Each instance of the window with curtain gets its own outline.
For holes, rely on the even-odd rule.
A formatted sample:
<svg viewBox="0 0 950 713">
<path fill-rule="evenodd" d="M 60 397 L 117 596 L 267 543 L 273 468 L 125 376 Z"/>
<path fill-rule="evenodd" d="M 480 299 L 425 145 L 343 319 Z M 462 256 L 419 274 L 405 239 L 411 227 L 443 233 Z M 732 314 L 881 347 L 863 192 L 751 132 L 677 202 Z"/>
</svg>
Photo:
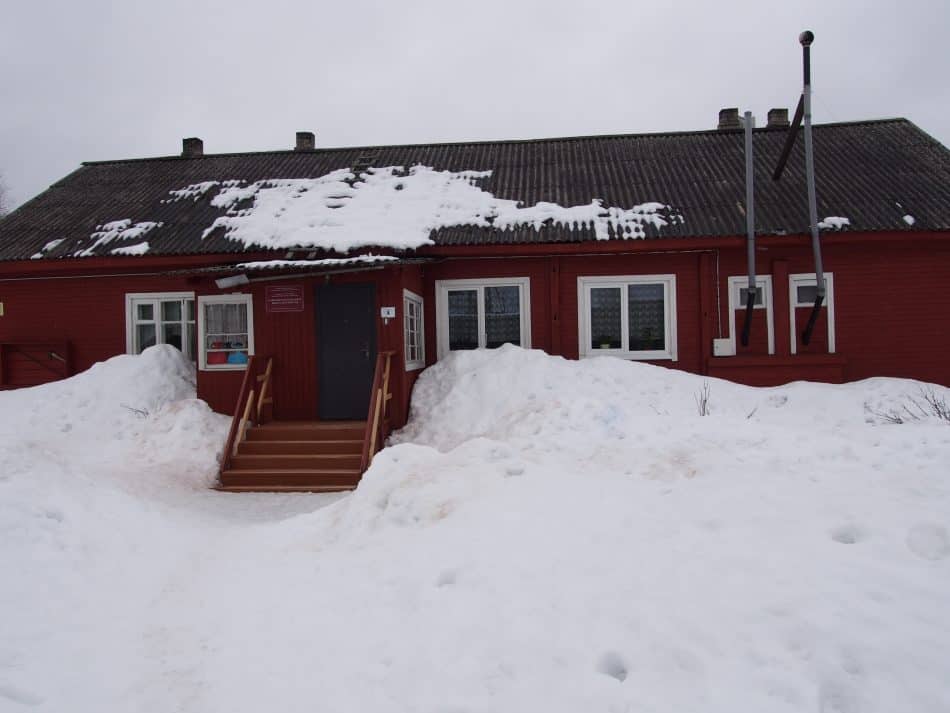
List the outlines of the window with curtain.
<svg viewBox="0 0 950 713">
<path fill-rule="evenodd" d="M 202 369 L 242 369 L 248 361 L 248 357 L 254 353 L 252 296 L 248 294 L 233 294 L 235 295 L 203 296 L 198 298 L 200 365 Z"/>
<path fill-rule="evenodd" d="M 580 356 L 610 355 L 633 359 L 676 359 L 675 320 L 675 275 L 652 275 L 644 276 L 578 277 L 579 293 L 579 318 Z"/>
<path fill-rule="evenodd" d="M 437 331 L 439 357 L 450 351 L 484 348 L 496 348 L 506 343 L 529 347 L 529 278 L 494 278 L 479 280 L 458 280 L 436 281 L 437 301 Z"/>
</svg>

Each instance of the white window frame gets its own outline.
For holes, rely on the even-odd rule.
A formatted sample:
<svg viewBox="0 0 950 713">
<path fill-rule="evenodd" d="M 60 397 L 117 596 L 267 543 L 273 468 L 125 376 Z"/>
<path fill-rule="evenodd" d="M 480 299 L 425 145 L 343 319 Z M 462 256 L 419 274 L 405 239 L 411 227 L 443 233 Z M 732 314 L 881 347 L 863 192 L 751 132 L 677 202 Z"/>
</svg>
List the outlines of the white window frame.
<svg viewBox="0 0 950 713">
<path fill-rule="evenodd" d="M 449 353 L 448 310 L 448 291 L 464 289 L 476 289 L 478 294 L 478 318 L 479 348 L 485 348 L 486 340 L 484 305 L 484 287 L 515 286 L 519 287 L 520 305 L 521 348 L 531 348 L 530 297 L 530 277 L 505 277 L 503 278 L 491 278 L 448 280 L 439 280 L 435 281 L 436 299 L 436 318 L 438 359 L 442 358 Z"/>
<path fill-rule="evenodd" d="M 593 276 L 581 276 L 577 278 L 578 300 L 578 322 L 579 354 L 580 358 L 599 356 L 613 356 L 630 360 L 678 360 L 676 290 L 676 277 L 673 273 L 652 275 Z M 594 288 L 622 287 L 636 284 L 662 284 L 664 289 L 664 314 L 665 346 L 664 350 L 642 350 L 632 351 L 627 348 L 629 342 L 628 295 L 623 295 L 621 301 L 621 349 L 594 349 L 591 345 L 592 339 L 590 323 L 590 291 Z"/>
<path fill-rule="evenodd" d="M 797 288 L 801 286 L 817 286 L 817 273 L 797 273 L 789 275 L 790 340 L 792 355 L 797 353 L 796 308 L 813 307 L 815 303 L 798 303 L 797 296 Z M 827 310 L 828 346 L 828 353 L 835 353 L 836 349 L 835 336 L 835 314 L 834 281 L 833 273 L 825 272 L 824 274 L 826 293 L 822 308 Z"/>
<path fill-rule="evenodd" d="M 126 354 L 135 355 L 135 326 L 141 321 L 136 318 L 136 304 L 148 301 L 154 303 L 156 332 L 156 344 L 163 344 L 164 333 L 161 329 L 162 322 L 161 315 L 161 302 L 165 301 L 186 300 L 196 301 L 194 292 L 177 292 L 125 293 L 126 331 Z M 187 336 L 187 324 L 190 320 L 183 318 L 181 322 L 183 326 L 182 340 L 184 345 Z M 197 353 L 189 355 L 183 351 L 189 359 L 197 359 Z M 197 302 L 195 302 L 196 318 L 197 316 Z M 192 345 L 192 349 L 196 349 L 196 345 Z M 196 321 L 196 336 L 197 334 L 197 319 Z"/>
<path fill-rule="evenodd" d="M 424 301 L 422 297 L 407 289 L 403 289 L 403 317 L 404 361 L 406 371 L 418 370 L 425 367 L 425 340 L 424 317 Z M 409 323 L 409 303 L 415 304 L 418 311 L 418 329 L 417 342 L 420 359 L 409 359 Z"/>
<path fill-rule="evenodd" d="M 248 343 L 246 351 L 249 357 L 255 354 L 254 340 L 253 301 L 253 295 L 249 293 L 232 293 L 219 295 L 206 295 L 198 296 L 196 303 L 197 315 L 197 337 L 199 353 L 199 369 L 206 371 L 225 371 L 242 370 L 246 369 L 246 364 L 207 364 L 207 351 L 205 345 L 205 325 L 204 306 L 211 304 L 245 304 L 247 308 Z"/>
<path fill-rule="evenodd" d="M 730 342 L 732 355 L 737 354 L 736 311 L 741 309 L 744 315 L 746 304 L 740 300 L 741 290 L 748 288 L 748 276 L 729 276 L 728 281 L 728 307 L 730 318 Z M 770 275 L 756 275 L 756 288 L 762 291 L 763 299 L 763 304 L 754 306 L 755 310 L 765 309 L 767 320 L 768 354 L 775 355 L 774 312 L 774 304 L 772 286 L 772 279 Z"/>
</svg>

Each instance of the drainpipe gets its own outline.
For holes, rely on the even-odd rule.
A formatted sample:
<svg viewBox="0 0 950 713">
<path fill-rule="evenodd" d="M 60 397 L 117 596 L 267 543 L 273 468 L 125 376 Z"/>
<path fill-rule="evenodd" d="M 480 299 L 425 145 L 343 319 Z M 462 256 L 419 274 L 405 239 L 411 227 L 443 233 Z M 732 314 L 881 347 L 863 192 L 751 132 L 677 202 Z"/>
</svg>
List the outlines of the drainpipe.
<svg viewBox="0 0 950 713">
<path fill-rule="evenodd" d="M 780 179 L 795 141 L 799 127 L 804 126 L 806 181 L 810 228 L 816 275 L 816 297 L 814 306 L 802 335 L 802 343 L 808 346 L 825 297 L 825 285 L 818 225 L 814 162 L 814 153 L 811 118 L 810 47 L 814 40 L 814 33 L 806 30 L 800 34 L 799 41 L 803 48 L 803 88 L 792 124 L 773 176 L 773 180 Z"/>
<path fill-rule="evenodd" d="M 825 298 L 825 287 L 818 224 L 814 161 L 814 154 L 811 119 L 810 46 L 815 38 L 811 31 L 805 31 L 798 37 L 803 49 L 803 62 L 804 84 L 803 92 L 805 159 L 809 214 L 816 278 L 816 297 L 813 309 L 802 335 L 803 344 L 808 345 L 823 302 Z"/>
<path fill-rule="evenodd" d="M 741 343 L 743 347 L 748 346 L 756 294 L 755 245 L 754 191 L 753 131 L 754 125 L 754 117 L 750 111 L 745 111 L 744 117 L 745 160 L 746 180 L 746 216 L 747 238 L 748 288 L 744 323 L 741 335 Z"/>
</svg>

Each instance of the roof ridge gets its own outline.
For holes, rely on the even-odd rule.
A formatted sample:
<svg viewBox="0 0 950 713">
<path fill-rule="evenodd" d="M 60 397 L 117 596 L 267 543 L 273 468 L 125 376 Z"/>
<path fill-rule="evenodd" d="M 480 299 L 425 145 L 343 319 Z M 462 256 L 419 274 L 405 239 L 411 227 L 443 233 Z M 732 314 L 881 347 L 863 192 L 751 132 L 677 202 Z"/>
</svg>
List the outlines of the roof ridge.
<svg viewBox="0 0 950 713">
<path fill-rule="evenodd" d="M 465 141 L 423 142 L 400 144 L 374 144 L 320 148 L 304 151 L 285 149 L 254 151 L 211 153 L 196 157 L 187 157 L 176 155 L 89 161 L 82 162 L 81 166 L 109 165 L 158 161 L 199 161 L 211 158 L 220 158 L 267 155 L 309 155 L 366 150 L 401 149 L 437 147 L 504 145 L 619 139 L 653 138 L 728 134 L 738 132 L 742 129 L 723 130 L 714 128 L 699 130 L 599 134 L 549 137 L 524 139 L 476 140 Z M 902 122 L 917 126 L 904 117 L 884 118 L 823 123 L 812 125 L 816 129 Z M 765 127 L 755 127 L 756 132 L 783 130 L 788 127 Z"/>
</svg>

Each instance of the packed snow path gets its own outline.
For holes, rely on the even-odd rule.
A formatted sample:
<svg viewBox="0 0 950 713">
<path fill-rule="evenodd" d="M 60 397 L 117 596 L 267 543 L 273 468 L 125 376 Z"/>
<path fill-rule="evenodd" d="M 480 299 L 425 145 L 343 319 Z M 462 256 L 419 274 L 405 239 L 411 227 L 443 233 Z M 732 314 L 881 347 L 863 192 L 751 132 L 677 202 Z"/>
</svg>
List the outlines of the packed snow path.
<svg viewBox="0 0 950 713">
<path fill-rule="evenodd" d="M 950 586 L 950 425 L 935 418 L 897 425 L 880 416 L 920 393 L 916 382 L 880 379 L 845 386 L 799 385 L 756 390 L 709 379 L 711 414 L 699 416 L 695 401 L 705 382 L 698 376 L 610 359 L 570 362 L 514 348 L 455 355 L 425 372 L 417 385 L 412 423 L 380 456 L 356 492 L 342 496 L 230 495 L 205 490 L 227 422 L 193 399 L 190 371 L 170 348 L 118 358 L 63 383 L 0 395 L 0 607 L 0 711 L 564 711 L 945 711 L 950 709 L 950 611 L 945 603 Z"/>
</svg>

